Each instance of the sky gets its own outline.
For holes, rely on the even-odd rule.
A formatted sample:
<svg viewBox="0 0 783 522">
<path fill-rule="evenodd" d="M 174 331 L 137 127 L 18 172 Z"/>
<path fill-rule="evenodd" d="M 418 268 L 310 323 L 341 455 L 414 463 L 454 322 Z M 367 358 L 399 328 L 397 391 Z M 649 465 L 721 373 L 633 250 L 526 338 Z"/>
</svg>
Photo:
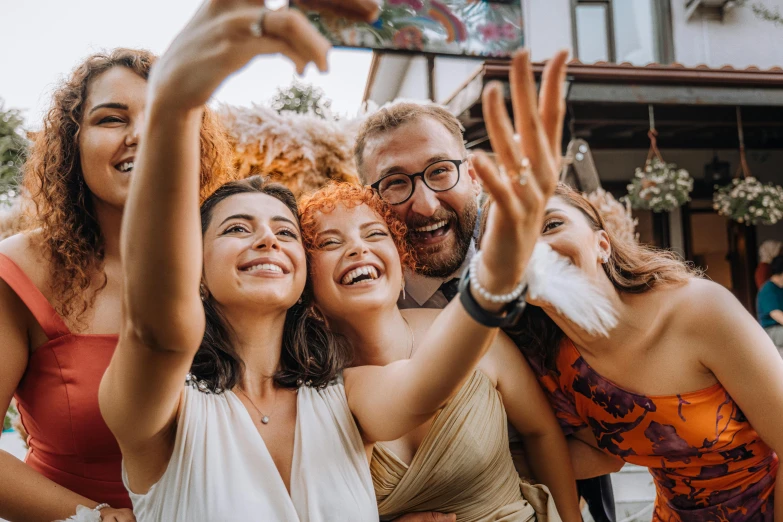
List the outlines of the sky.
<svg viewBox="0 0 783 522">
<path fill-rule="evenodd" d="M 38 129 L 54 88 L 83 58 L 94 52 L 115 47 L 142 47 L 161 55 L 200 5 L 201 0 L 0 0 L 0 95 L 6 108 L 23 109 L 27 129 Z M 321 87 L 333 102 L 332 109 L 339 114 L 355 114 L 360 107 L 371 59 L 370 51 L 333 49 L 330 56 L 330 71 L 322 75 L 311 65 L 302 80 Z M 265 102 L 273 96 L 277 87 L 289 85 L 296 74 L 294 67 L 283 57 L 259 57 L 239 74 L 228 79 L 215 94 L 214 100 L 235 105 Z M 268 5 L 280 4 L 280 0 L 269 0 Z"/>
</svg>

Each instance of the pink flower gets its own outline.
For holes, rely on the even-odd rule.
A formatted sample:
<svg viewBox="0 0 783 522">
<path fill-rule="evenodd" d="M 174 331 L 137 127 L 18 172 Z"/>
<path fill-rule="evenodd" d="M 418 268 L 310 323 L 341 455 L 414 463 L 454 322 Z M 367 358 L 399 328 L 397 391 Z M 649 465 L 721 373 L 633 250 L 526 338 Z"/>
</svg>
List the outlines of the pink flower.
<svg viewBox="0 0 783 522">
<path fill-rule="evenodd" d="M 483 39 L 489 41 L 495 41 L 500 39 L 500 28 L 498 25 L 492 23 L 488 23 L 478 27 Z"/>
<path fill-rule="evenodd" d="M 408 6 L 417 11 L 423 9 L 424 5 L 423 0 L 388 0 L 388 4 L 391 6 Z"/>
<path fill-rule="evenodd" d="M 402 49 L 417 50 L 421 50 L 423 47 L 423 36 L 421 31 L 416 27 L 410 25 L 399 30 L 395 35 L 393 41 L 395 46 Z"/>
<path fill-rule="evenodd" d="M 506 22 L 499 28 L 500 38 L 504 40 L 518 40 L 518 35 L 517 30 L 513 24 Z"/>
</svg>

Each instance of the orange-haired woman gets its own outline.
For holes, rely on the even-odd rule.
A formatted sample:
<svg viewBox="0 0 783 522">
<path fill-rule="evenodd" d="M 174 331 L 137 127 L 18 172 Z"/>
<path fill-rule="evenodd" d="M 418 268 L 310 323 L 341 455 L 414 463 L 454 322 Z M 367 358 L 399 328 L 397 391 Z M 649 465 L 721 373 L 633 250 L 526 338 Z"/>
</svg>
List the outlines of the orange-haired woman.
<svg viewBox="0 0 783 522">
<path fill-rule="evenodd" d="M 521 275 L 511 267 L 515 243 L 535 238 L 540 230 L 533 213 L 538 206 L 537 199 L 554 190 L 555 150 L 534 127 L 542 124 L 532 87 L 532 72 L 526 52 L 519 53 L 512 62 L 512 88 L 521 131 L 527 138 L 525 149 L 516 145 L 502 149 L 495 148 L 499 138 L 514 136 L 497 84 L 485 90 L 485 111 L 494 149 L 501 155 L 509 175 L 493 176 L 494 168 L 486 158 L 478 155 L 473 163 L 489 193 L 504 200 L 490 210 L 483 252 L 475 256 L 469 271 L 472 284 L 464 280 L 458 296 L 443 311 L 422 309 L 400 310 L 397 303 L 403 283 L 402 266 L 411 262 L 404 224 L 395 218 L 395 213 L 371 188 L 346 185 L 330 186 L 301 201 L 302 226 L 311 266 L 315 315 L 322 316 L 332 330 L 345 336 L 355 349 L 355 366 L 345 371 L 349 404 L 354 396 L 348 384 L 367 364 L 404 371 L 439 347 L 438 342 L 456 343 L 473 327 L 499 325 L 470 312 L 471 295 L 484 300 L 489 292 L 479 287 L 485 284 L 504 285 L 503 295 L 489 299 L 496 306 L 514 301 L 513 285 Z M 471 366 L 436 412 L 420 410 L 419 424 L 398 425 L 392 436 L 365 431 L 366 440 L 385 441 L 374 444 L 371 467 L 380 514 L 384 520 L 419 511 L 454 513 L 459 522 L 581 520 L 573 474 L 565 439 L 532 370 L 508 337 L 498 335 L 480 357 L 473 357 Z M 532 472 L 553 494 L 520 481 L 509 450 L 507 418 L 521 433 Z M 558 115 L 566 56 L 563 52 L 548 63 L 541 114 Z M 432 172 L 433 178 L 451 188 L 464 179 L 466 164 L 455 142 Z M 463 355 L 442 351 L 439 360 L 430 359 L 432 379 L 438 374 L 454 372 Z M 396 174 L 385 177 L 390 190 L 431 190 L 415 174 L 409 185 Z M 538 182 L 531 184 L 523 162 L 512 159 L 527 154 Z M 393 425 L 397 420 L 394 412 L 379 408 L 373 413 Z M 507 207 L 518 201 L 529 214 L 527 218 L 510 213 Z M 377 387 L 393 396 L 403 392 L 378 380 Z M 417 406 L 417 397 L 402 395 L 412 410 Z"/>
<path fill-rule="evenodd" d="M 42 129 L 37 135 L 24 172 L 26 189 L 37 210 L 30 230 L 0 242 L 0 360 L 0 402 L 5 408 L 15 395 L 23 424 L 29 435 L 26 465 L 4 451 L 0 455 L 0 517 L 11 520 L 49 521 L 73 516 L 79 504 L 91 509 L 101 505 L 102 520 L 133 521 L 130 501 L 121 479 L 121 454 L 115 440 L 102 419 L 98 405 L 98 387 L 119 339 L 122 278 L 120 267 L 119 238 L 124 206 L 143 125 L 148 75 L 155 57 L 145 50 L 117 49 L 88 57 L 55 92 Z M 214 116 L 208 113 L 201 122 L 201 197 L 232 177 L 230 146 Z"/>
</svg>

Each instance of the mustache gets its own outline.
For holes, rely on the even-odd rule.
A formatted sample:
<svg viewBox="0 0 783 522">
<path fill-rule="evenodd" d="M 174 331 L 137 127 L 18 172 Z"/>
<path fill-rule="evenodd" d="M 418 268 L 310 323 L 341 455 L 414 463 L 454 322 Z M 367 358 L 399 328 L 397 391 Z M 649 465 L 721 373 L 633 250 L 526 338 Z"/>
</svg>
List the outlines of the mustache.
<svg viewBox="0 0 783 522">
<path fill-rule="evenodd" d="M 456 212 L 440 208 L 430 217 L 416 216 L 412 216 L 406 220 L 406 224 L 409 230 L 429 225 L 443 221 L 452 221 L 459 222 L 459 218 Z"/>
</svg>

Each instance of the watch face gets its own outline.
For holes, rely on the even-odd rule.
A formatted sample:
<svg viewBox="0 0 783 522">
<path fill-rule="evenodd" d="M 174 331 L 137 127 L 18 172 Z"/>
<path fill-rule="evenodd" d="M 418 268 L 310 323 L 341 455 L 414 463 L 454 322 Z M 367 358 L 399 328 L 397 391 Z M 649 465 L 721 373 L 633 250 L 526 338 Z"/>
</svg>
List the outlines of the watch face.
<svg viewBox="0 0 783 522">
<path fill-rule="evenodd" d="M 524 43 L 522 10 L 519 0 L 384 0 L 378 20 L 374 24 L 348 22 L 344 20 L 308 12 L 309 17 L 324 35 L 336 46 L 480 57 L 508 57 Z"/>
</svg>

